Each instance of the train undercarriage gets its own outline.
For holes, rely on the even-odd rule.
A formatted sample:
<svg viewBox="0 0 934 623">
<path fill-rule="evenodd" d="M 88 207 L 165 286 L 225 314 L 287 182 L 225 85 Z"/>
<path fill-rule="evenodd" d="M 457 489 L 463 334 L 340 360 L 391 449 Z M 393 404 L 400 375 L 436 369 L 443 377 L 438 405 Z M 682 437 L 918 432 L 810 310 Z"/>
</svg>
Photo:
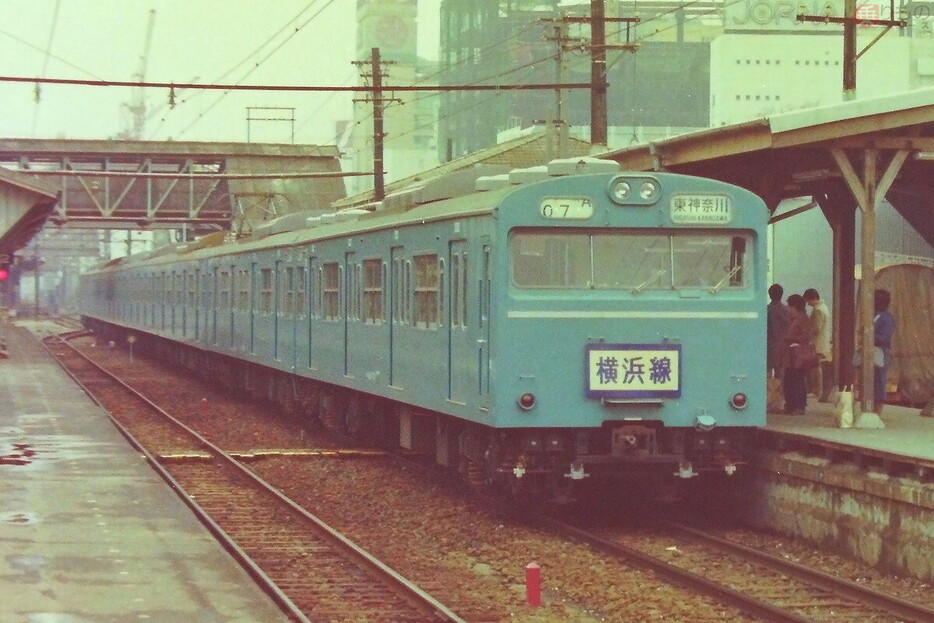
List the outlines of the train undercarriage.
<svg viewBox="0 0 934 623">
<path fill-rule="evenodd" d="M 687 482 L 697 478 L 730 478 L 745 463 L 748 428 L 702 430 L 695 428 L 665 428 L 660 422 L 608 421 L 598 428 L 574 429 L 494 429 L 377 396 L 300 377 L 149 334 L 136 334 L 136 348 L 176 367 L 180 367 L 244 397 L 277 405 L 286 416 L 296 418 L 309 427 L 318 426 L 388 451 L 399 451 L 443 468 L 446 473 L 473 488 L 494 492 L 508 506 L 523 513 L 536 512 L 547 505 L 569 505 L 578 500 L 582 491 L 602 491 L 635 483 L 659 499 L 675 499 Z M 126 344 L 127 329 L 86 318 L 86 324 L 104 344 Z"/>
</svg>

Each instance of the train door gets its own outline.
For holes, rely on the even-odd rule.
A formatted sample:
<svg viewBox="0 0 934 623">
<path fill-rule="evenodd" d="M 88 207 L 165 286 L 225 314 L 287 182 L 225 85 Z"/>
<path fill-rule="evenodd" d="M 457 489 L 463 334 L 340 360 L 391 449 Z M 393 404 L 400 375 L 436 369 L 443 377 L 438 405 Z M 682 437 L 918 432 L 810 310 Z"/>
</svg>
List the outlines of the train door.
<svg viewBox="0 0 934 623">
<path fill-rule="evenodd" d="M 294 310 L 290 345 L 291 355 L 289 362 L 290 368 L 294 370 L 298 369 L 300 348 L 304 340 L 304 329 L 307 325 L 306 315 L 307 311 L 307 280 L 305 267 L 300 263 L 294 267 L 294 281 L 295 291 Z"/>
<path fill-rule="evenodd" d="M 210 340 L 212 344 L 217 344 L 218 336 L 217 328 L 219 299 L 218 295 L 219 283 L 219 267 L 214 267 L 213 272 L 211 295 L 212 304 L 207 307 L 211 310 L 210 323 L 211 327 Z"/>
<path fill-rule="evenodd" d="M 448 258 L 449 276 L 447 309 L 448 345 L 448 399 L 454 402 L 466 403 L 473 387 L 477 385 L 475 370 L 476 344 L 475 337 L 468 329 L 468 319 L 467 287 L 469 275 L 467 245 L 466 241 L 450 241 Z"/>
<path fill-rule="evenodd" d="M 357 301 L 356 290 L 357 274 L 355 270 L 355 253 L 348 251 L 345 255 L 345 261 L 343 271 L 344 303 L 343 326 L 343 357 L 344 363 L 343 370 L 344 376 L 350 376 L 350 359 L 352 332 L 352 324 L 357 315 Z"/>
<path fill-rule="evenodd" d="M 307 350 L 307 364 L 308 368 L 314 369 L 314 329 L 313 325 L 320 317 L 320 304 L 321 296 L 320 285 L 321 281 L 319 267 L 319 262 L 317 257 L 311 257 L 308 261 L 308 309 L 306 322 L 307 332 L 306 348 Z"/>
<path fill-rule="evenodd" d="M 282 325 L 280 314 L 284 311 L 280 302 L 283 285 L 283 261 L 275 261 L 274 280 L 274 285 L 270 303 L 272 304 L 272 311 L 273 357 L 274 361 L 281 361 L 281 350 L 279 345 L 280 333 Z"/>
<path fill-rule="evenodd" d="M 248 338 L 249 352 L 255 354 L 255 319 L 257 312 L 257 296 L 259 273 L 257 262 L 250 263 L 249 280 L 250 288 L 248 310 Z"/>
<path fill-rule="evenodd" d="M 389 382 L 390 386 L 401 387 L 402 333 L 405 320 L 405 303 L 404 273 L 405 263 L 403 254 L 404 247 L 393 247 L 391 251 L 390 262 L 389 304 L 390 316 L 389 328 L 390 334 L 390 344 L 389 365 L 390 375 Z"/>
<path fill-rule="evenodd" d="M 192 296 L 194 308 L 193 312 L 194 316 L 194 338 L 196 341 L 202 338 L 201 324 L 203 315 L 201 311 L 204 305 L 204 291 L 205 285 L 202 270 L 196 268 L 195 272 Z"/>
</svg>

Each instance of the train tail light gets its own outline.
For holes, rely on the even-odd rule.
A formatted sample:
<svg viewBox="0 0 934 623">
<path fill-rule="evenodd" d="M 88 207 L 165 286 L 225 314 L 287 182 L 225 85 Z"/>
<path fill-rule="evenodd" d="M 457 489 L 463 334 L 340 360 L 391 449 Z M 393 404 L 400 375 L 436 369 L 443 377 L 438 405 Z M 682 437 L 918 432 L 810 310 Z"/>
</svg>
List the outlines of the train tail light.
<svg viewBox="0 0 934 623">
<path fill-rule="evenodd" d="M 530 392 L 526 392 L 519 397 L 517 401 L 520 408 L 527 411 L 532 409 L 534 407 L 536 400 L 534 395 Z"/>
<path fill-rule="evenodd" d="M 731 396 L 730 403 L 732 407 L 736 409 L 741 410 L 746 408 L 748 404 L 748 398 L 746 394 L 741 392 L 737 392 Z"/>
</svg>

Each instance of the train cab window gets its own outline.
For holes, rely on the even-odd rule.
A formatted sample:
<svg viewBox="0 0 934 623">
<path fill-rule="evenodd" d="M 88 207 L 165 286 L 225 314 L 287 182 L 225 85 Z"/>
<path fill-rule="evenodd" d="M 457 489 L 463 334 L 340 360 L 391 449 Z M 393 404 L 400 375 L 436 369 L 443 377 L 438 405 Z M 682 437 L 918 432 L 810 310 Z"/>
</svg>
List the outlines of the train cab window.
<svg viewBox="0 0 934 623">
<path fill-rule="evenodd" d="M 521 230 L 511 235 L 510 242 L 512 279 L 516 287 L 534 289 L 574 289 L 629 290 L 633 293 L 652 290 L 691 289 L 705 289 L 714 292 L 727 288 L 748 288 L 748 270 L 750 238 L 726 231 L 661 233 L 653 232 L 576 230 L 565 232 L 551 230 Z"/>
<path fill-rule="evenodd" d="M 417 328 L 430 329 L 437 328 L 439 314 L 438 307 L 440 278 L 439 271 L 438 256 L 433 254 L 427 255 L 418 255 L 414 257 L 415 276 L 414 291 L 414 324 Z"/>
<path fill-rule="evenodd" d="M 369 259 L 363 261 L 363 276 L 364 280 L 363 289 L 364 323 L 369 324 L 382 324 L 384 316 L 382 307 L 383 303 L 383 268 L 381 259 Z"/>
<path fill-rule="evenodd" d="M 674 288 L 702 288 L 716 291 L 727 288 L 740 288 L 747 287 L 746 264 L 748 257 L 746 253 L 747 241 L 745 237 L 718 233 L 672 236 L 673 276 Z"/>
<path fill-rule="evenodd" d="M 335 321 L 339 319 L 340 315 L 339 282 L 339 267 L 338 263 L 327 263 L 322 266 L 322 296 L 323 318 L 327 320 Z"/>
</svg>

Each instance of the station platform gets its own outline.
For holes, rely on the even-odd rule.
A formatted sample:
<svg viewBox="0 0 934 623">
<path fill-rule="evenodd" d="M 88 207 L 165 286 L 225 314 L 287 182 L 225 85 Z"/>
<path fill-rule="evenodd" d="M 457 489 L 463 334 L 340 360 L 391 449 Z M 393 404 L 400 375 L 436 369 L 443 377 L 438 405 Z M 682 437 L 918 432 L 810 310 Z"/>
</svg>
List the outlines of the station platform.
<svg viewBox="0 0 934 623">
<path fill-rule="evenodd" d="M 885 404 L 880 415 L 885 427 L 880 429 L 862 428 L 839 428 L 836 405 L 814 401 L 813 396 L 809 396 L 805 414 L 797 416 L 769 413 L 764 431 L 767 435 L 770 431 L 789 438 L 796 438 L 833 449 L 880 460 L 915 466 L 914 471 L 934 471 L 934 418 L 920 416 L 920 409 Z"/>
<path fill-rule="evenodd" d="M 105 413 L 62 371 L 34 334 L 22 326 L 1 325 L 0 336 L 7 341 L 10 357 L 0 360 L 0 581 L 3 604 L 0 619 L 3 623 L 100 622 L 276 622 L 289 620 L 217 541 L 113 425 Z"/>
</svg>

